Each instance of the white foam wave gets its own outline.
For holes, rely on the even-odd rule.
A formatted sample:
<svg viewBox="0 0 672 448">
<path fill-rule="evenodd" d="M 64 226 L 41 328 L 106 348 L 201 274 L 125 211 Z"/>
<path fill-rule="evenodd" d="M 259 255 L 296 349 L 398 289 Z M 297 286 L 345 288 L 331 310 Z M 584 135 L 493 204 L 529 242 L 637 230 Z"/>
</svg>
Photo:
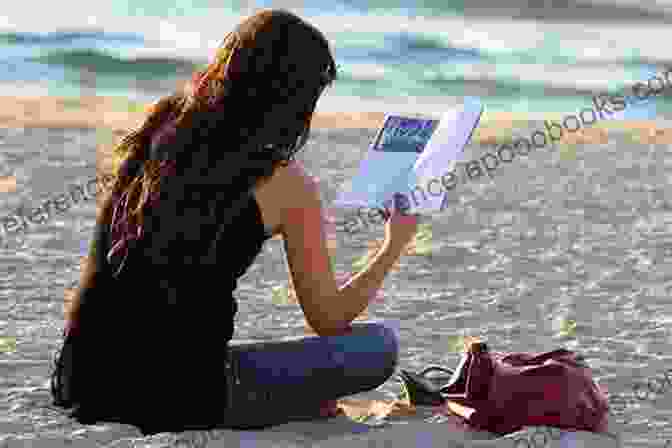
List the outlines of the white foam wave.
<svg viewBox="0 0 672 448">
<path fill-rule="evenodd" d="M 548 50 L 548 54 L 565 54 L 600 61 L 619 61 L 626 55 L 634 55 L 655 60 L 666 53 L 663 47 L 668 40 L 669 30 L 667 26 L 648 24 L 592 24 L 588 27 L 580 23 L 541 23 L 530 20 L 467 18 L 460 16 L 422 17 L 410 17 L 390 14 L 373 17 L 363 14 L 331 15 L 302 15 L 299 8 L 294 10 L 322 30 L 335 48 L 351 39 L 353 43 L 363 40 L 374 42 L 376 35 L 395 34 L 402 32 L 426 36 L 458 49 L 477 49 L 494 54 L 507 54 L 517 52 L 532 52 Z M 111 4 L 92 4 L 78 0 L 67 0 L 54 4 L 43 4 L 39 15 L 35 15 L 33 6 L 14 2 L 7 16 L 0 17 L 0 31 L 42 32 L 46 30 L 101 29 L 108 32 L 140 34 L 148 40 L 147 46 L 172 49 L 175 56 L 201 59 L 209 57 L 224 37 L 243 17 L 226 9 L 214 7 L 207 15 L 194 17 L 180 16 L 169 17 L 115 16 L 110 10 Z M 359 35 L 347 38 L 350 31 Z"/>
</svg>

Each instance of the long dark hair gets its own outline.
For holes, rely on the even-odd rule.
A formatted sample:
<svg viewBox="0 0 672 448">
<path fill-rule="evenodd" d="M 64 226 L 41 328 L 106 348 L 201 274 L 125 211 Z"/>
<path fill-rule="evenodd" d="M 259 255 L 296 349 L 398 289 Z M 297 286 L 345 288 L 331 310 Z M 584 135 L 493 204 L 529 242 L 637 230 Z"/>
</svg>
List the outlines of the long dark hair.
<svg viewBox="0 0 672 448">
<path fill-rule="evenodd" d="M 278 165 L 286 165 L 303 146 L 309 135 L 312 115 L 323 89 L 336 79 L 337 70 L 328 42 L 321 32 L 291 12 L 280 9 L 264 9 L 242 21 L 223 41 L 206 70 L 196 72 L 184 90 L 163 98 L 152 106 L 141 126 L 124 137 L 114 149 L 114 169 L 115 181 L 112 191 L 118 200 L 113 219 L 113 244 L 115 220 L 124 224 L 122 232 L 138 235 L 137 228 L 142 229 L 145 214 L 164 188 L 166 178 L 177 177 L 189 184 L 215 185 L 220 192 L 227 191 L 232 195 L 249 189 L 262 178 L 270 176 Z M 117 234 L 117 242 L 126 240 Z"/>
</svg>

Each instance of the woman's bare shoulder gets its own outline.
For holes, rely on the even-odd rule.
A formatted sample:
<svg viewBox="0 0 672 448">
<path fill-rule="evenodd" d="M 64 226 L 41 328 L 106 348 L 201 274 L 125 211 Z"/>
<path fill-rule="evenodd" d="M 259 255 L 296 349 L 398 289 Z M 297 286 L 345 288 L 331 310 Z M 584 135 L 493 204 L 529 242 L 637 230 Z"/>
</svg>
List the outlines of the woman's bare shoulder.
<svg viewBox="0 0 672 448">
<path fill-rule="evenodd" d="M 292 161 L 285 166 L 279 166 L 268 184 L 273 184 L 271 189 L 279 193 L 290 194 L 302 196 L 314 192 L 317 187 L 317 183 L 314 178 L 305 168 L 300 162 Z"/>
<path fill-rule="evenodd" d="M 286 166 L 279 166 L 270 178 L 258 185 L 255 192 L 256 199 L 260 207 L 264 223 L 269 229 L 273 229 L 273 234 L 279 233 L 284 226 L 289 215 L 293 214 L 295 210 L 310 206 L 319 194 L 317 183 L 299 162 L 291 162 Z"/>
</svg>

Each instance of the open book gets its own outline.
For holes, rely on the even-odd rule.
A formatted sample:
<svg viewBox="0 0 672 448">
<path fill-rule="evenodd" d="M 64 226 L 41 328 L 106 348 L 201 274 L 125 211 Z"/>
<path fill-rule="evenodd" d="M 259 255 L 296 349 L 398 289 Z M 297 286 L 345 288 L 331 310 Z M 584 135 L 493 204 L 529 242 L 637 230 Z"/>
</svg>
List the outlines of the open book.
<svg viewBox="0 0 672 448">
<path fill-rule="evenodd" d="M 441 210 L 448 194 L 441 181 L 443 175 L 454 170 L 455 166 L 478 123 L 483 111 L 483 106 L 477 98 L 465 98 L 464 104 L 458 105 L 444 113 L 440 120 L 436 119 L 387 114 L 384 121 L 359 168 L 359 172 L 341 191 L 333 203 L 334 206 L 345 208 L 390 208 L 394 194 L 403 194 L 406 198 L 407 213 L 420 214 L 430 214 Z"/>
</svg>

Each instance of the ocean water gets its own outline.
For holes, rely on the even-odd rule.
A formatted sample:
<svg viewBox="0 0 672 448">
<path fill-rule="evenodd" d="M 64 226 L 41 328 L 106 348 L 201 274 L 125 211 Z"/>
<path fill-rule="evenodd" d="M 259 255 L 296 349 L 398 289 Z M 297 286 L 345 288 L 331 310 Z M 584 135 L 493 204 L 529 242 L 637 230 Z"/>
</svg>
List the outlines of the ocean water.
<svg viewBox="0 0 672 448">
<path fill-rule="evenodd" d="M 243 1 L 215 2 L 203 0 L 103 0 L 99 1 L 65 0 L 51 4 L 30 0 L 8 4 L 0 21 L 0 93 L 12 95 L 114 95 L 148 102 L 173 91 L 176 83 L 207 62 L 220 41 L 243 17 L 262 7 L 284 7 L 307 19 L 327 35 L 340 68 L 340 78 L 318 104 L 319 110 L 415 111 L 439 112 L 462 96 L 481 96 L 488 111 L 536 112 L 572 112 L 591 105 L 591 96 L 599 92 L 620 92 L 671 65 L 665 46 L 670 36 L 672 0 L 600 0 L 502 0 L 497 2 L 442 0 L 397 0 L 388 3 L 378 0 Z M 671 109 L 670 90 L 643 111 L 629 110 L 639 117 L 669 114 Z"/>
</svg>

